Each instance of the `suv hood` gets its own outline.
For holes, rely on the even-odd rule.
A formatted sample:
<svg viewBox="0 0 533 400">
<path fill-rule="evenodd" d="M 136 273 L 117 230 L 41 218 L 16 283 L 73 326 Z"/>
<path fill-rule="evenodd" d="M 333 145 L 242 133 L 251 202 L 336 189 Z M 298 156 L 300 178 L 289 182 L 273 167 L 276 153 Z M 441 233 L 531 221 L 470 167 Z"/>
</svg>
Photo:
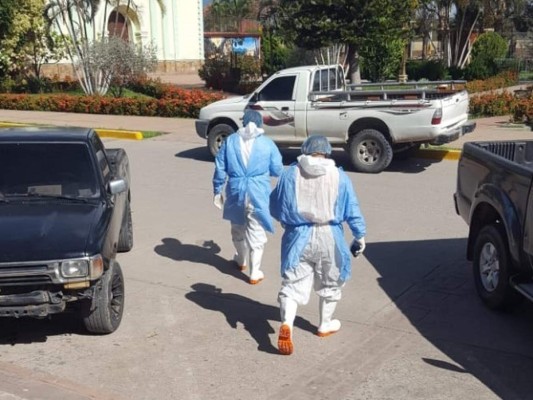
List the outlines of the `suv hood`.
<svg viewBox="0 0 533 400">
<path fill-rule="evenodd" d="M 102 207 L 97 204 L 38 202 L 17 202 L 6 204 L 0 204 L 0 262 L 27 261 L 41 261 L 81 257 L 86 255 L 87 245 L 94 223 L 102 212 Z"/>
</svg>

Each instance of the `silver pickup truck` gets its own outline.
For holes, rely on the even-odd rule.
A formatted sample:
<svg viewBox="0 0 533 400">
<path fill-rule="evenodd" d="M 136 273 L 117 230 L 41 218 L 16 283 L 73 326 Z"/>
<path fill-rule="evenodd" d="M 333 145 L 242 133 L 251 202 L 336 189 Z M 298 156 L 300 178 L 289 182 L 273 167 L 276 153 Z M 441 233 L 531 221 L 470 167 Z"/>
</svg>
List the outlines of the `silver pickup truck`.
<svg viewBox="0 0 533 400">
<path fill-rule="evenodd" d="M 476 124 L 468 121 L 468 110 L 469 98 L 462 82 L 452 81 L 347 85 L 345 81 L 342 67 L 338 65 L 316 66 L 299 67 L 282 70 L 274 74 L 249 95 L 224 99 L 202 108 L 196 124 L 196 130 L 199 136 L 206 139 L 210 152 L 215 156 L 226 136 L 241 127 L 244 109 L 250 108 L 260 111 L 263 116 L 265 133 L 275 141 L 278 146 L 299 146 L 308 136 L 319 134 L 327 136 L 334 147 L 343 147 L 348 151 L 355 169 L 360 172 L 377 173 L 387 168 L 393 157 L 409 157 L 423 144 L 444 144 L 474 130 Z"/>
</svg>

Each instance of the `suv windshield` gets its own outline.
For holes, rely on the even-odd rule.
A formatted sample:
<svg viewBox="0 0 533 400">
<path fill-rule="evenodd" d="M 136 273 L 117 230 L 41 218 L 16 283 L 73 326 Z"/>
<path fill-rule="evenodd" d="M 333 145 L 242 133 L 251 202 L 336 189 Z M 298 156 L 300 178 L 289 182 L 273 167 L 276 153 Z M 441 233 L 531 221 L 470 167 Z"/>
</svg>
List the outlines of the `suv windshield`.
<svg viewBox="0 0 533 400">
<path fill-rule="evenodd" d="M 81 198 L 93 198 L 99 195 L 96 177 L 87 146 L 82 143 L 0 143 L 0 192 L 6 197 L 17 195 L 63 196 Z"/>
</svg>

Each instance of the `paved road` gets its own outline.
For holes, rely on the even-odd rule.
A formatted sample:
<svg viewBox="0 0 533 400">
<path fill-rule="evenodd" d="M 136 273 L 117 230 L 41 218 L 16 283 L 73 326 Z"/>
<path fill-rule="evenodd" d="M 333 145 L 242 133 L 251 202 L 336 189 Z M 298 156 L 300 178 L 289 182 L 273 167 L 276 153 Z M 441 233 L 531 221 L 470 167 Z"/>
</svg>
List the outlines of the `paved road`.
<svg viewBox="0 0 533 400">
<path fill-rule="evenodd" d="M 142 131 L 157 131 L 167 133 L 176 133 L 181 135 L 181 140 L 191 140 L 189 133 L 194 132 L 194 120 L 190 119 L 176 118 L 149 117 L 105 115 L 47 112 L 0 110 L 0 122 L 8 122 L 38 124 L 46 124 L 60 126 L 78 126 L 85 127 Z M 509 124 L 509 116 L 476 119 L 477 127 L 475 131 L 462 137 L 457 140 L 446 145 L 446 147 L 461 149 L 464 141 L 481 140 L 511 140 L 516 139 L 527 140 L 533 138 L 533 133 L 529 127 Z"/>
<path fill-rule="evenodd" d="M 143 141 L 106 140 L 106 145 L 125 147 L 131 159 L 135 249 L 119 256 L 126 280 L 126 309 L 121 328 L 110 336 L 91 336 L 65 315 L 46 320 L 2 320 L 0 331 L 0 399 L 128 399 L 132 400 L 209 399 L 405 399 L 529 399 L 533 390 L 533 306 L 525 304 L 510 315 L 498 314 L 483 308 L 475 294 L 468 263 L 464 260 L 467 226 L 455 214 L 452 198 L 455 182 L 456 162 L 419 160 L 393 164 L 389 170 L 375 176 L 348 172 L 355 185 L 368 223 L 367 250 L 354 264 L 353 279 L 347 284 L 337 314 L 344 326 L 339 333 L 323 340 L 314 335 L 318 319 L 317 300 L 300 309 L 294 334 L 295 354 L 289 357 L 278 355 L 275 348 L 279 323 L 277 302 L 280 229 L 270 238 L 264 260 L 266 280 L 258 286 L 247 285 L 244 275 L 228 262 L 232 255 L 229 225 L 221 220 L 219 211 L 212 205 L 211 183 L 213 165 L 202 141 L 188 125 L 170 134 Z M 344 153 L 335 153 L 334 158 L 349 170 L 349 163 Z M 298 153 L 284 150 L 284 162 L 290 162 Z"/>
</svg>

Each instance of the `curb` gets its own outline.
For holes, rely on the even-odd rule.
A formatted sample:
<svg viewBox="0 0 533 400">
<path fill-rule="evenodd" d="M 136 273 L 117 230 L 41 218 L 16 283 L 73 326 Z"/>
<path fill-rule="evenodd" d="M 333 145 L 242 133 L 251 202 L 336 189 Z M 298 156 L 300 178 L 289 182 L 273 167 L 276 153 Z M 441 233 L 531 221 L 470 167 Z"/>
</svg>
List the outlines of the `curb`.
<svg viewBox="0 0 533 400">
<path fill-rule="evenodd" d="M 429 159 L 442 160 L 459 160 L 459 159 L 463 151 L 456 149 L 448 149 L 444 150 L 436 149 L 423 149 L 415 153 L 414 157 L 419 158 Z"/>
<path fill-rule="evenodd" d="M 108 138 L 126 139 L 135 140 L 143 140 L 143 136 L 142 132 L 138 131 L 115 130 L 107 129 L 94 129 L 98 136 Z M 5 122 L 0 122 L 0 127 L 27 127 L 33 125 L 19 123 Z"/>
<path fill-rule="evenodd" d="M 436 150 L 430 149 L 419 150 L 419 151 L 415 153 L 415 157 L 422 158 L 428 158 L 434 160 L 458 160 L 461 156 L 461 150 L 450 149 L 444 150 L 434 149 Z"/>
<path fill-rule="evenodd" d="M 98 129 L 94 129 L 100 137 L 113 138 L 123 139 L 138 140 L 143 140 L 143 134 L 139 131 L 130 131 L 118 130 Z"/>
</svg>

